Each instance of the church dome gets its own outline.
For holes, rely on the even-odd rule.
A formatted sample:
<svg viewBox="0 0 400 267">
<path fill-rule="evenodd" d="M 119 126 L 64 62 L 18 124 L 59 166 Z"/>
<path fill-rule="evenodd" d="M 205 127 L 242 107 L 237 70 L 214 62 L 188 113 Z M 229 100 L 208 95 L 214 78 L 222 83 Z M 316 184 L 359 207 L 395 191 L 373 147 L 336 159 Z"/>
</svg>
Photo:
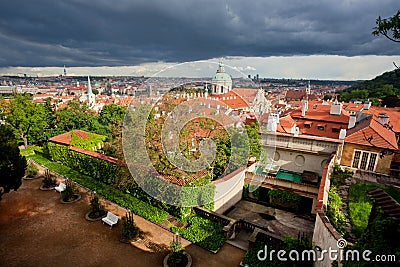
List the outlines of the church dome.
<svg viewBox="0 0 400 267">
<path fill-rule="evenodd" d="M 219 66 L 219 67 L 215 75 L 213 76 L 212 81 L 232 81 L 232 79 L 230 75 L 226 73 L 224 67 L 222 63 L 220 61 Z"/>
<path fill-rule="evenodd" d="M 230 75 L 226 73 L 223 65 L 220 61 L 219 66 L 219 67 L 216 73 L 213 77 L 211 83 L 212 83 L 211 94 L 223 94 L 229 92 L 232 88 L 232 79 Z"/>
<path fill-rule="evenodd" d="M 213 76 L 212 80 L 215 81 L 231 81 L 232 79 L 230 75 L 226 73 L 217 73 Z"/>
</svg>

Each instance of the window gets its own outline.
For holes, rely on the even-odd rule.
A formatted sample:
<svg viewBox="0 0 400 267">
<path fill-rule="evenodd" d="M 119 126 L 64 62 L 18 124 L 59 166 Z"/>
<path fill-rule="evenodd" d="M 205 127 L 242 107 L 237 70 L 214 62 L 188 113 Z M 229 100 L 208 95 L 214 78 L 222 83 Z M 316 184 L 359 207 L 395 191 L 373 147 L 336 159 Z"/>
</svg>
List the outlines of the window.
<svg viewBox="0 0 400 267">
<path fill-rule="evenodd" d="M 324 131 L 325 127 L 324 129 L 324 126 L 317 126 L 317 129 L 321 131 Z"/>
<path fill-rule="evenodd" d="M 302 155 L 297 155 L 295 158 L 295 164 L 298 166 L 303 166 L 305 163 L 305 157 Z"/>
<path fill-rule="evenodd" d="M 353 155 L 353 159 L 352 166 L 354 168 L 362 169 L 363 170 L 374 171 L 378 154 L 376 153 L 369 152 L 365 151 L 355 150 Z"/>
<path fill-rule="evenodd" d="M 332 128 L 332 133 L 339 133 L 340 132 L 340 128 Z"/>
<path fill-rule="evenodd" d="M 304 126 L 306 128 L 311 128 L 311 123 L 305 123 Z"/>
</svg>

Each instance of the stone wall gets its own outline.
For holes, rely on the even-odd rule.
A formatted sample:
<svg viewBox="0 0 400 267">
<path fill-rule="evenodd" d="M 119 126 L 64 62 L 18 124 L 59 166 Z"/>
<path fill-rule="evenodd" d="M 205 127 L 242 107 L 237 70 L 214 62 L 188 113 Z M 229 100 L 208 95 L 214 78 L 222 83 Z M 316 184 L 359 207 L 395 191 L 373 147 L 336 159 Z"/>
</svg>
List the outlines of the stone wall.
<svg viewBox="0 0 400 267">
<path fill-rule="evenodd" d="M 331 250 L 338 250 L 338 253 L 334 253 L 333 255 L 339 255 L 338 240 L 342 238 L 331 224 L 323 211 L 318 211 L 316 216 L 315 229 L 314 227 L 313 239 L 312 241 L 314 246 L 327 251 L 331 248 Z M 325 253 L 323 259 L 324 260 L 317 260 L 314 264 L 315 267 L 320 267 L 330 266 L 334 261 L 330 258 L 328 253 Z M 321 258 L 321 252 L 317 252 L 317 258 Z M 339 262 L 339 266 L 343 266 L 340 264 Z"/>
</svg>

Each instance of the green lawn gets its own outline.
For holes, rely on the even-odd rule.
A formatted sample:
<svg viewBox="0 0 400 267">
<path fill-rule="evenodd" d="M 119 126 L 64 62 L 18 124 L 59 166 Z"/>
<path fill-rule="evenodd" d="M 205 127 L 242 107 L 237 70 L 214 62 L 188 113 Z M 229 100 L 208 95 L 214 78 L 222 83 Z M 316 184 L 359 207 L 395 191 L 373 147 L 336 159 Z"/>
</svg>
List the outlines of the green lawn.
<svg viewBox="0 0 400 267">
<path fill-rule="evenodd" d="M 372 205 L 372 201 L 368 195 L 367 191 L 378 187 L 383 189 L 397 201 L 400 202 L 400 189 L 393 187 L 389 187 L 378 184 L 365 182 L 358 182 L 350 186 L 349 191 L 349 195 L 348 199 L 349 203 L 349 213 L 352 224 L 352 230 L 354 234 L 358 237 L 363 233 L 368 225 L 369 216 L 371 211 Z"/>
</svg>

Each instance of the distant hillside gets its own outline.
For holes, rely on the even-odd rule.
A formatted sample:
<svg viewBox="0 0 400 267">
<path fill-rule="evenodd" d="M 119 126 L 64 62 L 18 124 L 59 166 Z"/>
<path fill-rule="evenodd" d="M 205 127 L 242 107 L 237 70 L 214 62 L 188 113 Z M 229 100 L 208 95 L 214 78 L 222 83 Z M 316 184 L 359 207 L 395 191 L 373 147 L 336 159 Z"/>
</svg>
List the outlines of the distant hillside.
<svg viewBox="0 0 400 267">
<path fill-rule="evenodd" d="M 359 100 L 361 101 L 369 99 L 375 103 L 373 104 L 379 104 L 379 99 L 383 99 L 388 96 L 394 96 L 400 97 L 400 68 L 392 71 L 383 73 L 382 75 L 378 76 L 371 80 L 364 81 L 356 84 L 340 92 L 340 100 L 346 101 L 350 101 Z"/>
</svg>

